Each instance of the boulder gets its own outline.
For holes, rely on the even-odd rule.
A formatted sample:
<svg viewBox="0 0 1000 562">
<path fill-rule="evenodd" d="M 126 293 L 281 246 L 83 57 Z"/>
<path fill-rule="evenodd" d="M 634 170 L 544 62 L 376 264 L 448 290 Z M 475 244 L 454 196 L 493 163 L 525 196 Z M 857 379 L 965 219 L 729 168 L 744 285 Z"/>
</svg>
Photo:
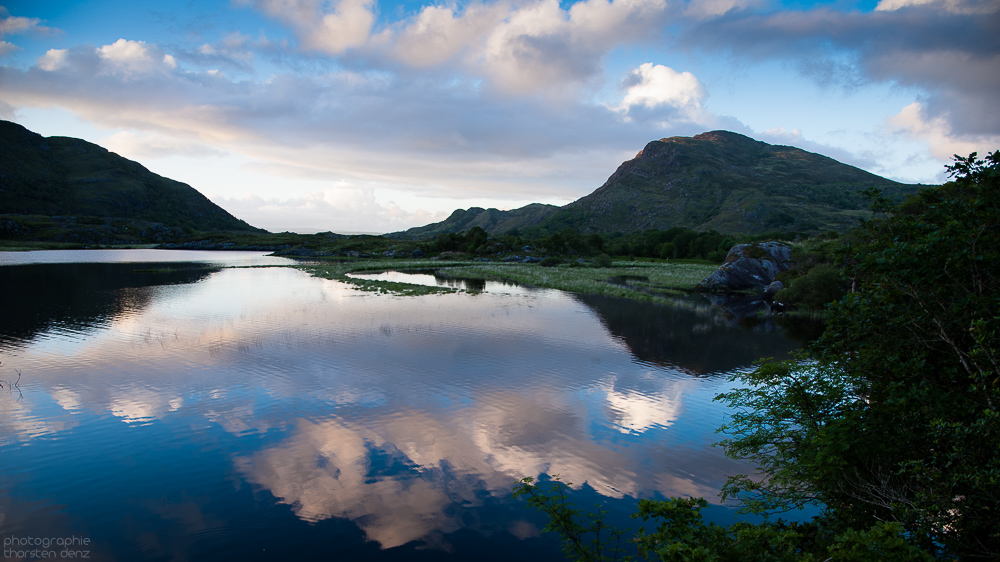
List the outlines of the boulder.
<svg viewBox="0 0 1000 562">
<path fill-rule="evenodd" d="M 710 291 L 735 291 L 751 289 L 762 290 L 773 282 L 777 274 L 791 267 L 790 255 L 791 249 L 788 245 L 780 242 L 764 242 L 758 243 L 736 245 L 728 252 L 725 263 L 697 286 L 695 290 Z"/>
<path fill-rule="evenodd" d="M 785 287 L 781 281 L 775 280 L 769 284 L 765 287 L 763 295 L 765 299 L 771 300 L 777 293 L 779 291 L 785 288 Z"/>
</svg>

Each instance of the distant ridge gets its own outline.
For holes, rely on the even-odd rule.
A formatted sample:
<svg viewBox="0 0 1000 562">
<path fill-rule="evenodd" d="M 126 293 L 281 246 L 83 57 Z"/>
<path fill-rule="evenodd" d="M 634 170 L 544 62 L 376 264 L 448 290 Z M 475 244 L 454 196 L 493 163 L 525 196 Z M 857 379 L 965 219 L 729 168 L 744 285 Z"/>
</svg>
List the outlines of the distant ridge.
<svg viewBox="0 0 1000 562">
<path fill-rule="evenodd" d="M 877 186 L 885 196 L 898 201 L 921 186 L 898 183 L 829 158 L 794 147 L 768 144 L 730 131 L 711 131 L 691 137 L 671 137 L 649 142 L 634 158 L 621 164 L 600 188 L 580 199 L 562 207 L 543 206 L 531 214 L 523 212 L 533 205 L 509 211 L 474 209 L 454 212 L 446 221 L 404 231 L 401 235 L 416 236 L 464 230 L 477 224 L 492 234 L 501 234 L 512 228 L 538 232 L 558 232 L 570 226 L 582 233 L 632 232 L 679 227 L 702 231 L 713 230 L 728 234 L 761 233 L 771 231 L 844 232 L 858 226 L 859 219 L 868 215 L 868 202 L 857 192 Z"/>
<path fill-rule="evenodd" d="M 201 231 L 222 230 L 264 232 L 231 215 L 189 185 L 157 175 L 137 163 L 84 140 L 68 137 L 43 137 L 15 123 L 0 120 L 0 215 L 23 215 L 68 216 L 130 219 Z"/>
<path fill-rule="evenodd" d="M 459 232 L 478 226 L 490 233 L 504 233 L 514 229 L 521 229 L 534 226 L 560 208 L 553 205 L 534 203 L 514 210 L 502 211 L 494 208 L 486 209 L 478 207 L 473 207 L 466 210 L 456 210 L 444 221 L 427 225 L 422 227 L 415 227 L 402 232 L 388 235 L 396 237 L 417 238 L 433 237 L 442 232 Z"/>
</svg>

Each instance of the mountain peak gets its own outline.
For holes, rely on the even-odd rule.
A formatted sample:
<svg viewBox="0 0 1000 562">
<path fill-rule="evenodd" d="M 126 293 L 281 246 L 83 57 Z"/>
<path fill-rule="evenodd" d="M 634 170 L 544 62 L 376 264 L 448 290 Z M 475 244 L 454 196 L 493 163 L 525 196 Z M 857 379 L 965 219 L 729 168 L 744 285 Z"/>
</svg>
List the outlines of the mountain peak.
<svg viewBox="0 0 1000 562">
<path fill-rule="evenodd" d="M 916 191 L 916 187 L 897 183 L 821 155 L 790 146 L 772 145 L 735 132 L 716 130 L 689 137 L 671 137 L 649 142 L 634 159 L 624 162 L 599 189 L 554 213 L 542 226 L 555 223 L 573 227 L 582 232 L 631 231 L 679 226 L 696 230 L 716 230 L 727 233 L 757 233 L 772 230 L 793 230 L 810 232 L 845 231 L 856 226 L 859 218 L 865 215 L 868 203 L 857 192 L 876 185 L 889 197 L 898 198 Z"/>
</svg>

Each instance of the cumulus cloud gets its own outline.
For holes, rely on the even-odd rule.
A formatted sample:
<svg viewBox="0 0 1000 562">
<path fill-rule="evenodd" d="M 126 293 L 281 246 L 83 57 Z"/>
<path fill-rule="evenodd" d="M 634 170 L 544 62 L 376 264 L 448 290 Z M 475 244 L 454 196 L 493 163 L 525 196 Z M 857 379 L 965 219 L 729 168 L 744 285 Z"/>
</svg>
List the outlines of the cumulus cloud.
<svg viewBox="0 0 1000 562">
<path fill-rule="evenodd" d="M 667 6 L 663 0 L 585 0 L 574 3 L 568 11 L 561 8 L 558 0 L 542 0 L 536 3 L 520 6 L 489 32 L 475 58 L 479 68 L 501 90 L 511 93 L 527 93 L 546 90 L 563 93 L 592 79 L 599 74 L 603 57 L 616 45 L 640 41 L 656 31 Z"/>
<path fill-rule="evenodd" d="M 973 152 L 984 154 L 1000 146 L 1000 134 L 975 136 L 965 135 L 958 136 L 952 133 L 950 123 L 945 116 L 929 117 L 919 102 L 915 102 L 903 108 L 898 114 L 887 120 L 887 125 L 895 132 L 905 134 L 912 138 L 925 142 L 934 157 L 941 160 L 948 160 L 954 155 L 966 156 Z"/>
<path fill-rule="evenodd" d="M 389 32 L 379 38 L 384 42 L 391 42 L 390 51 L 392 57 L 409 65 L 417 67 L 427 67 L 444 63 L 456 54 L 467 50 L 475 43 L 482 40 L 507 14 L 508 8 L 500 4 L 472 4 L 465 7 L 463 12 L 459 13 L 453 8 L 441 6 L 425 6 L 414 19 L 395 33 Z"/>
<path fill-rule="evenodd" d="M 619 110 L 628 113 L 633 107 L 642 106 L 648 109 L 654 109 L 661 106 L 668 106 L 678 110 L 686 116 L 695 116 L 701 111 L 703 102 L 707 95 L 706 87 L 691 72 L 678 72 L 667 66 L 644 63 L 634 70 L 626 81 L 627 87 L 626 95 L 619 106 Z"/>
<path fill-rule="evenodd" d="M 49 49 L 43 56 L 38 58 L 36 62 L 38 68 L 47 71 L 55 71 L 64 67 L 66 63 L 68 51 L 65 49 Z"/>
<path fill-rule="evenodd" d="M 354 49 L 376 58 L 383 57 L 410 67 L 427 68 L 453 62 L 463 71 L 485 80 L 488 85 L 508 94 L 521 94 L 543 92 L 564 95 L 600 75 L 602 60 L 612 49 L 623 43 L 637 43 L 655 36 L 668 8 L 667 0 L 581 0 L 564 9 L 558 0 L 475 2 L 459 7 L 443 5 L 424 6 L 414 17 L 390 25 L 373 35 L 374 13 L 370 0 L 343 0 L 330 6 L 332 13 L 313 0 L 260 0 L 255 3 L 257 9 L 292 28 L 304 49 L 339 55 Z"/>
<path fill-rule="evenodd" d="M 97 48 L 96 52 L 101 59 L 108 63 L 109 67 L 129 73 L 146 72 L 152 70 L 156 63 L 143 41 L 132 41 L 121 38 L 112 44 Z"/>
<path fill-rule="evenodd" d="M 301 48 L 333 55 L 339 55 L 350 49 L 363 46 L 368 40 L 375 21 L 374 0 L 338 0 L 334 2 L 322 3 L 318 0 L 257 0 L 254 5 L 259 10 L 291 27 L 299 40 Z"/>
<path fill-rule="evenodd" d="M 5 41 L 0 40 L 0 57 L 5 56 L 19 49 L 16 45 Z"/>
</svg>

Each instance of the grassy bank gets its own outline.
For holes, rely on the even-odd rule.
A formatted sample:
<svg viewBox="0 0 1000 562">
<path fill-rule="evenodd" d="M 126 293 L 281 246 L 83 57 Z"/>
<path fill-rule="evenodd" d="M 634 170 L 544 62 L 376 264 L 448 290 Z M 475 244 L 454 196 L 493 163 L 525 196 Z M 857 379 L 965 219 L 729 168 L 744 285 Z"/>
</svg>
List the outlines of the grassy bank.
<svg viewBox="0 0 1000 562">
<path fill-rule="evenodd" d="M 455 291 L 446 287 L 428 287 L 395 282 L 363 280 L 347 277 L 347 273 L 378 272 L 391 270 L 400 271 L 433 271 L 438 277 L 506 281 L 525 286 L 550 288 L 573 292 L 609 295 L 640 300 L 656 300 L 663 295 L 691 289 L 716 269 L 716 265 L 692 263 L 622 261 L 613 263 L 610 267 L 574 267 L 567 265 L 545 267 L 535 264 L 511 263 L 488 263 L 463 261 L 403 260 L 374 260 L 351 262 L 332 262 L 315 265 L 297 266 L 315 276 L 354 284 L 358 289 L 396 294 L 422 294 Z"/>
<path fill-rule="evenodd" d="M 429 294 L 457 292 L 455 288 L 430 286 L 396 282 L 353 278 L 346 275 L 350 273 L 372 273 L 388 271 L 427 271 L 442 268 L 467 265 L 474 262 L 456 261 L 451 262 L 424 260 L 399 260 L 386 259 L 382 260 L 348 261 L 331 261 L 318 264 L 299 265 L 295 267 L 317 277 L 335 280 L 353 285 L 358 290 L 402 296 L 415 296 Z"/>
</svg>

